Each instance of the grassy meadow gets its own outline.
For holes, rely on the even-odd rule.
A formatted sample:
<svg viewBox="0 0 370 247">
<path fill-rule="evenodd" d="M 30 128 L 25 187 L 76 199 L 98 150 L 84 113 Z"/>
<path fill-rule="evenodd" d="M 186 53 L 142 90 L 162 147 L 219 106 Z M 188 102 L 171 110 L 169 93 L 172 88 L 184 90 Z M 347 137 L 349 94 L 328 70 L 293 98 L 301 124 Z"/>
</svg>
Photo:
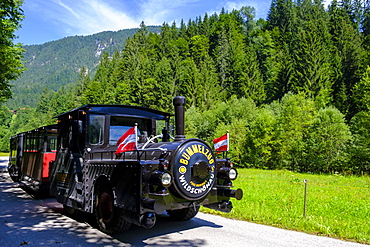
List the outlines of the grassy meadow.
<svg viewBox="0 0 370 247">
<path fill-rule="evenodd" d="M 226 217 L 289 229 L 347 240 L 370 244 L 370 176 L 359 177 L 353 176 L 303 174 L 280 170 L 238 169 L 239 174 L 238 178 L 234 183 L 235 187 L 243 189 L 244 195 L 243 199 L 239 201 L 233 199 L 234 210 L 228 214 L 202 208 L 202 212 L 219 214 Z M 307 180 L 306 218 L 304 216 L 304 198 L 305 184 L 303 180 Z"/>
</svg>

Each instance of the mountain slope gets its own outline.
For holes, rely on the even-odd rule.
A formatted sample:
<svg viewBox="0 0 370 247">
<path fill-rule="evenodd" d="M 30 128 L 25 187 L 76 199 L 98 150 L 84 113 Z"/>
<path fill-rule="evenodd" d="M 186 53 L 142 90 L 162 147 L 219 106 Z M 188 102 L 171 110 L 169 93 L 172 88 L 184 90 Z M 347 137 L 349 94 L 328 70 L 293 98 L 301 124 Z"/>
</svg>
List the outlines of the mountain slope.
<svg viewBox="0 0 370 247">
<path fill-rule="evenodd" d="M 102 32 L 94 35 L 69 37 L 39 45 L 24 46 L 26 51 L 24 55 L 25 65 L 27 69 L 20 78 L 13 83 L 13 97 L 5 104 L 11 109 L 27 106 L 34 107 L 38 100 L 40 94 L 46 86 L 50 89 L 56 91 L 61 87 L 71 83 L 75 83 L 79 75 L 79 71 L 83 65 L 92 73 L 95 71 L 103 51 L 107 51 L 111 54 L 116 50 L 123 50 L 126 39 L 134 34 L 139 29 L 128 29 L 115 32 L 111 31 Z M 156 32 L 160 32 L 160 27 L 150 26 L 147 31 L 158 33 Z"/>
</svg>

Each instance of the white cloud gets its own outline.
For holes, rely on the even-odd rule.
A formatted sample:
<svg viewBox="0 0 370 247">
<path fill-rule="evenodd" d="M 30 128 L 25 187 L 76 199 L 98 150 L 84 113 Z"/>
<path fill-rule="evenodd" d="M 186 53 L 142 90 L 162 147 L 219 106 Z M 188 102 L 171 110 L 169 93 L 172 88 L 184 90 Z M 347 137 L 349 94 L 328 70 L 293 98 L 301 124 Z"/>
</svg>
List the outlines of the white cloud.
<svg viewBox="0 0 370 247">
<path fill-rule="evenodd" d="M 182 17 L 184 8 L 203 1 L 201 0 L 143 0 L 133 3 L 125 2 L 138 9 L 134 11 L 123 9 L 124 4 L 119 5 L 122 8 L 117 8 L 117 2 L 113 1 L 91 0 L 80 0 L 76 1 L 66 0 L 53 0 L 48 3 L 48 8 L 45 14 L 60 28 L 64 30 L 65 35 L 86 35 L 108 30 L 116 31 L 122 29 L 139 27 L 142 20 L 147 25 L 160 25 L 164 22 L 171 22 Z M 133 12 L 138 13 L 133 16 L 128 15 Z M 38 0 L 42 2 L 47 0 Z"/>
<path fill-rule="evenodd" d="M 38 4 L 39 8 L 38 12 L 49 22 L 54 24 L 55 28 L 63 32 L 65 36 L 78 35 L 86 35 L 108 30 L 115 31 L 122 29 L 139 27 L 142 20 L 147 25 L 160 25 L 164 22 L 170 23 L 175 20 L 177 24 L 183 18 L 186 22 L 188 18 L 195 19 L 196 16 L 202 15 L 206 12 L 210 14 L 219 13 L 222 7 L 229 11 L 233 9 L 239 9 L 243 6 L 251 6 L 256 8 L 257 14 L 259 9 L 269 8 L 270 0 L 250 0 L 248 1 L 242 0 L 146 0 L 46 0 L 32 0 Z M 211 6 L 212 10 L 204 11 Z"/>
<path fill-rule="evenodd" d="M 188 7 L 192 5 L 203 0 L 147 0 L 145 1 L 141 1 L 140 6 L 140 16 L 144 22 L 148 25 L 160 25 L 166 22 L 170 22 L 176 19 L 182 18 L 180 14 L 184 12 L 184 7 Z"/>
<path fill-rule="evenodd" d="M 223 7 L 227 10 L 232 11 L 233 9 L 238 10 L 242 8 L 244 6 L 248 6 L 255 7 L 256 4 L 252 3 L 254 2 L 249 1 L 248 3 L 246 2 L 237 2 L 231 1 L 233 2 L 226 2 Z"/>
<path fill-rule="evenodd" d="M 93 0 L 82 0 L 73 2 L 64 0 L 57 0 L 56 4 L 65 11 L 59 10 L 60 14 L 54 15 L 57 21 L 65 24 L 64 28 L 66 32 L 71 33 L 67 35 L 78 33 L 83 35 L 95 33 L 108 30 L 116 31 L 117 30 L 128 28 L 138 27 L 140 23 L 138 20 L 130 17 L 122 11 L 115 9 L 105 1 Z"/>
<path fill-rule="evenodd" d="M 71 8 L 67 5 L 65 4 L 60 0 L 58 0 L 57 3 L 59 5 L 64 8 L 70 13 L 74 16 L 79 19 L 81 18 L 79 14 L 78 14 Z"/>
</svg>

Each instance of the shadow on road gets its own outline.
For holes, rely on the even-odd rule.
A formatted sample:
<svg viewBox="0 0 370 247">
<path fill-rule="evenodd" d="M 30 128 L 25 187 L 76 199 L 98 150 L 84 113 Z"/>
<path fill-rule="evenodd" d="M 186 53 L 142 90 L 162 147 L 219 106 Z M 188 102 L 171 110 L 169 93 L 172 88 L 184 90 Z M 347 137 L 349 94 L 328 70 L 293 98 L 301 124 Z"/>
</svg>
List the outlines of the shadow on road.
<svg viewBox="0 0 370 247">
<path fill-rule="evenodd" d="M 165 214 L 158 215 L 156 224 L 152 229 L 147 229 L 134 225 L 127 231 L 122 233 L 109 236 L 97 230 L 94 221 L 94 216 L 89 214 L 78 214 L 72 217 L 65 215 L 62 205 L 57 202 L 54 198 L 50 198 L 39 200 L 34 199 L 25 192 L 11 180 L 6 170 L 6 162 L 0 160 L 0 223 L 4 223 L 4 229 L 0 231 L 5 233 L 0 239 L 4 246 L 20 246 L 23 242 L 33 246 L 42 245 L 49 245 L 60 244 L 66 246 L 72 245 L 77 246 L 94 246 L 98 245 L 129 246 L 201 246 L 206 244 L 202 237 L 198 235 L 191 239 L 183 240 L 172 240 L 175 238 L 170 238 L 170 234 L 181 234 L 185 231 L 202 227 L 217 228 L 221 228 L 222 226 L 197 218 L 185 222 L 173 221 Z M 9 243 L 15 245 L 5 245 Z"/>
<path fill-rule="evenodd" d="M 148 246 L 146 245 L 155 246 L 202 246 L 206 244 L 204 240 L 200 238 L 196 239 L 199 235 L 190 240 L 181 240 L 177 241 L 169 238 L 168 235 L 175 233 L 181 234 L 181 232 L 191 229 L 202 227 L 218 228 L 223 227 L 208 221 L 203 220 L 198 218 L 194 218 L 189 221 L 185 221 L 181 222 L 177 221 L 173 221 L 166 215 L 159 215 L 156 225 L 150 229 L 145 229 L 141 227 L 136 226 L 132 226 L 128 231 L 119 234 L 111 235 L 115 238 L 125 243 L 129 243 L 135 246 Z M 144 241 L 152 238 L 156 238 L 156 242 L 145 243 Z"/>
<path fill-rule="evenodd" d="M 183 222 L 171 220 L 166 214 L 157 215 L 157 223 L 152 229 L 147 229 L 134 225 L 133 224 L 128 231 L 117 234 L 109 235 L 121 243 L 123 243 L 138 247 L 143 246 L 202 246 L 206 245 L 205 240 L 195 235 L 193 239 L 179 240 L 174 240 L 168 236 L 174 234 L 181 234 L 185 231 L 202 227 L 217 228 L 221 228 L 222 226 L 198 218 L 194 218 L 189 221 L 183 221 Z M 70 217 L 77 222 L 85 223 L 95 228 L 97 228 L 94 217 L 89 214 L 78 214 Z"/>
</svg>

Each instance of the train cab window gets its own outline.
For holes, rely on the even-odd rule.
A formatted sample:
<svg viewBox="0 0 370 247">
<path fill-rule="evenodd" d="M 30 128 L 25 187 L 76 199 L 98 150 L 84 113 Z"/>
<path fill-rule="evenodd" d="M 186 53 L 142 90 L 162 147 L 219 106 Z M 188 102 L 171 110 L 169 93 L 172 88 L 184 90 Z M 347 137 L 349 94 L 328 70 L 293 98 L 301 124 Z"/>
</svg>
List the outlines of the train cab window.
<svg viewBox="0 0 370 247">
<path fill-rule="evenodd" d="M 148 132 L 147 132 L 149 124 L 149 120 L 145 119 L 131 118 L 115 116 L 111 116 L 110 121 L 109 141 L 109 145 L 116 145 L 117 142 L 120 137 L 128 130 L 137 124 L 138 126 L 137 131 L 138 129 L 138 134 L 137 132 L 138 137 L 141 136 L 146 136 L 147 138 Z"/>
<path fill-rule="evenodd" d="M 103 115 L 91 114 L 89 120 L 89 134 L 88 132 L 89 143 L 93 145 L 102 145 L 104 142 L 104 136 L 105 120 L 105 116 Z"/>
</svg>

